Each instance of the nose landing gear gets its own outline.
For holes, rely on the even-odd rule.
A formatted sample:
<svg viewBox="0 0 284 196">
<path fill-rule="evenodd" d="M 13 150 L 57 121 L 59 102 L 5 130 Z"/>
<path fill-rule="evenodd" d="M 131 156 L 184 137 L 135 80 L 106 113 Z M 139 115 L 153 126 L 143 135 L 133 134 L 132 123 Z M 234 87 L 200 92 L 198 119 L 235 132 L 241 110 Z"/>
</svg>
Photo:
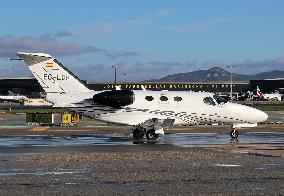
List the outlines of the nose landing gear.
<svg viewBox="0 0 284 196">
<path fill-rule="evenodd" d="M 237 139 L 238 137 L 238 131 L 234 128 L 232 128 L 232 131 L 230 133 L 231 138 L 233 139 Z"/>
</svg>

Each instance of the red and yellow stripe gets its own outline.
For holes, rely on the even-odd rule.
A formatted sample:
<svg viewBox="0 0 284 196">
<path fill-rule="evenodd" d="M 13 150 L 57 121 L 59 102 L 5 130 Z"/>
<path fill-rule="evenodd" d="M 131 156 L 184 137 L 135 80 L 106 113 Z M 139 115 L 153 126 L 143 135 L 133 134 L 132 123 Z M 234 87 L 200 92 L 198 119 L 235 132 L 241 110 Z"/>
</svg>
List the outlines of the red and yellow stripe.
<svg viewBox="0 0 284 196">
<path fill-rule="evenodd" d="M 53 62 L 47 62 L 46 65 L 46 67 L 51 68 L 55 65 L 54 64 Z"/>
</svg>

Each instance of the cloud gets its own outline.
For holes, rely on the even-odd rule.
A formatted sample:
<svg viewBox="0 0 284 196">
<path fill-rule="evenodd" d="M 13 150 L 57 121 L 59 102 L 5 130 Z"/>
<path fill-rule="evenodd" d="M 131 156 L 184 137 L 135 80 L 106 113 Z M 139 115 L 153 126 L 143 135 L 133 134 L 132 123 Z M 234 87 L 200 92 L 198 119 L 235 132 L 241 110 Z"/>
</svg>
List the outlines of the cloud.
<svg viewBox="0 0 284 196">
<path fill-rule="evenodd" d="M 110 76 L 111 67 L 108 67 L 103 64 L 87 64 L 89 65 L 79 66 L 81 67 L 77 66 L 71 67 L 70 70 L 81 79 L 83 80 L 94 81 L 98 82 L 99 81 L 108 81 L 108 79 Z"/>
<path fill-rule="evenodd" d="M 137 62 L 131 63 L 127 60 L 121 60 L 115 63 L 118 65 L 117 74 L 118 81 L 121 82 L 125 80 L 124 72 L 126 74 L 127 81 L 140 81 L 164 77 L 168 75 L 180 73 L 185 73 L 196 70 L 203 70 L 218 66 L 230 71 L 226 66 L 231 64 L 219 60 L 201 61 L 197 59 L 185 62 L 171 61 L 163 61 L 155 60 L 143 62 Z M 82 79 L 97 82 L 113 82 L 114 78 L 114 73 L 111 63 L 101 63 L 93 64 L 88 61 L 84 61 L 83 65 L 69 67 L 71 71 Z M 267 71 L 278 70 L 284 70 L 284 57 L 277 57 L 279 58 L 258 60 L 249 59 L 236 63 L 232 63 L 233 67 L 233 72 L 245 74 L 253 74 Z M 12 62 L 5 66 L 0 66 L 0 77 L 10 77 L 31 76 L 31 72 L 26 67 L 23 63 Z M 4 65 L 4 63 L 0 64 Z"/>
<path fill-rule="evenodd" d="M 165 74 L 176 73 L 177 70 L 181 71 L 181 66 L 184 66 L 180 63 L 172 62 L 162 62 L 158 61 L 144 62 L 129 63 L 128 61 L 120 61 L 115 64 L 118 65 L 117 74 L 118 81 L 124 81 L 126 76 L 127 81 L 140 81 L 145 80 L 151 78 L 155 78 L 164 76 Z M 114 74 L 113 69 L 109 63 L 108 65 L 99 63 L 100 64 L 89 64 L 85 66 L 76 67 L 72 67 L 71 70 L 77 75 L 81 78 L 91 81 L 100 82 L 113 82 Z M 126 75 L 125 77 L 124 72 Z"/>
<path fill-rule="evenodd" d="M 0 77 L 3 78 L 19 77 L 28 76 L 32 76 L 32 74 L 25 64 L 16 62 L 11 63 L 11 61 L 4 63 L 4 62 L 0 64 L 6 66 L 0 66 Z"/>
<path fill-rule="evenodd" d="M 147 62 L 146 65 L 149 71 L 150 69 L 150 72 L 155 72 L 163 70 L 163 72 L 170 72 L 174 70 L 180 70 L 183 66 L 184 68 L 184 64 L 179 62 L 160 61 L 149 61 L 151 62 Z"/>
<path fill-rule="evenodd" d="M 53 36 L 58 37 L 72 37 L 75 35 L 73 33 L 63 30 L 59 31 Z"/>
<path fill-rule="evenodd" d="M 48 34 L 45 34 L 38 37 L 28 36 L 24 36 L 18 37 L 11 35 L 4 35 L 0 37 L 0 57 L 6 57 L 19 51 L 23 51 L 40 52 L 50 53 L 54 55 L 62 56 L 66 56 L 70 55 L 88 53 L 88 52 L 92 53 L 95 53 L 101 51 L 101 49 L 91 46 L 82 46 L 72 43 L 68 43 L 59 41 L 55 37 Z"/>
<path fill-rule="evenodd" d="M 99 54 L 104 56 L 112 60 L 115 59 L 125 57 L 129 57 L 138 55 L 138 52 L 130 52 L 126 51 L 119 52 L 106 49 L 99 48 L 94 46 L 86 45 L 82 45 L 71 43 L 61 41 L 58 37 L 66 37 L 74 35 L 66 31 L 61 31 L 54 34 L 49 33 L 41 35 L 37 37 L 31 36 L 22 36 L 18 37 L 13 35 L 6 35 L 0 36 L 0 57 L 9 57 L 14 56 L 16 52 L 20 51 L 35 52 L 40 52 L 49 53 L 53 55 L 60 56 L 80 55 L 86 53 Z"/>
<path fill-rule="evenodd" d="M 149 61 L 147 62 L 138 62 L 131 64 L 125 63 L 121 70 L 119 68 L 120 73 L 126 73 L 127 75 L 127 79 L 130 81 L 139 81 L 148 80 L 152 78 L 158 78 L 163 77 L 170 74 L 178 73 L 187 72 L 192 70 L 194 63 L 195 65 L 194 61 L 189 61 L 185 63 L 178 62 L 164 61 Z"/>
<path fill-rule="evenodd" d="M 247 74 L 253 74 L 257 73 L 270 71 L 275 70 L 284 70 L 284 58 L 282 57 L 278 57 L 276 58 L 272 58 L 260 60 L 246 59 L 245 60 L 241 62 L 233 63 L 233 66 L 234 72 L 238 73 Z"/>
<path fill-rule="evenodd" d="M 138 55 L 138 52 L 133 51 L 119 52 L 111 51 L 113 52 L 107 51 L 105 51 L 105 56 L 109 57 L 112 60 L 114 60 L 118 58 L 123 58 L 121 57 L 126 58 L 133 57 Z"/>
<path fill-rule="evenodd" d="M 129 64 L 125 61 L 119 61 L 114 64 L 98 63 L 90 63 L 83 66 L 73 66 L 69 69 L 76 75 L 81 79 L 90 81 L 91 82 L 113 82 L 114 80 L 114 69 L 111 65 L 118 65 L 117 72 L 117 79 L 119 82 L 124 81 L 124 73 L 130 74 L 129 68 L 131 68 L 130 64 Z M 138 80 L 134 80 L 134 78 L 131 78 L 132 81 L 139 81 L 139 73 L 137 73 L 136 78 L 138 75 Z"/>
<path fill-rule="evenodd" d="M 126 66 L 125 69 L 129 79 L 133 79 L 133 81 L 137 81 L 161 78 L 171 74 L 184 73 L 191 72 L 189 71 L 204 70 L 209 69 L 213 67 L 221 67 L 229 71 L 231 70 L 226 66 L 231 64 L 220 60 L 215 60 L 201 61 L 197 59 L 193 59 L 186 62 L 170 61 L 151 61 L 143 63 L 144 62 L 138 62 L 134 64 L 135 65 L 130 67 Z M 246 75 L 276 70 L 284 70 L 284 56 L 279 58 L 258 60 L 246 59 L 243 61 L 236 63 L 231 63 L 233 66 L 233 72 L 237 73 L 248 74 Z"/>
</svg>

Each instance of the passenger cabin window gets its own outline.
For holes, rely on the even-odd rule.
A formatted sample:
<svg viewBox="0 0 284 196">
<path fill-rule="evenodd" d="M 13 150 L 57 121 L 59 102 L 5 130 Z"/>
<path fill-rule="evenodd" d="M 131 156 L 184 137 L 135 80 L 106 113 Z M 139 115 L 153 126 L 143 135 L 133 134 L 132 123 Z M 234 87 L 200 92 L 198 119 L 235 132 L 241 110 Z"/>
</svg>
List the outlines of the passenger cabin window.
<svg viewBox="0 0 284 196">
<path fill-rule="evenodd" d="M 215 106 L 216 104 L 213 99 L 212 97 L 206 97 L 203 99 L 204 103 L 206 103 L 207 105 L 211 105 Z"/>
<path fill-rule="evenodd" d="M 151 96 L 147 96 L 144 98 L 148 101 L 151 101 L 155 99 Z"/>
<path fill-rule="evenodd" d="M 160 99 L 160 101 L 168 101 L 168 98 L 165 96 L 161 96 Z"/>
<path fill-rule="evenodd" d="M 174 101 L 180 102 L 182 99 L 181 97 L 176 96 L 175 98 L 174 96 Z"/>
<path fill-rule="evenodd" d="M 228 102 L 229 100 L 230 99 L 226 99 L 220 96 L 214 95 L 213 97 L 216 101 L 218 104 L 222 105 Z"/>
</svg>

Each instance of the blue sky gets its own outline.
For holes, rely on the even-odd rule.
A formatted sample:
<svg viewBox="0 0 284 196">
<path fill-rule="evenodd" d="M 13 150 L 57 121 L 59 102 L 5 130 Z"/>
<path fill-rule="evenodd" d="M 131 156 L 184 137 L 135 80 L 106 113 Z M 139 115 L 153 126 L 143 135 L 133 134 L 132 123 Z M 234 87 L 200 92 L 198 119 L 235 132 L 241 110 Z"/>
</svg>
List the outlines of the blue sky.
<svg viewBox="0 0 284 196">
<path fill-rule="evenodd" d="M 207 69 L 215 66 L 226 67 L 230 65 L 234 65 L 234 72 L 249 74 L 278 69 L 284 70 L 284 27 L 282 23 L 284 16 L 284 1 L 280 0 L 240 0 L 236 1 L 220 0 L 181 0 L 177 1 L 169 0 L 142 0 L 138 1 L 124 0 L 108 0 L 100 1 L 90 0 L 78 1 L 54 0 L 44 1 L 28 0 L 30 1 L 2 0 L 0 8 L 0 77 L 7 77 L 30 76 L 31 74 L 23 64 L 18 62 L 10 62 L 6 59 L 18 51 L 45 52 L 54 56 L 82 79 L 98 82 L 113 81 L 113 72 L 111 65 L 119 64 L 118 77 L 120 81 L 124 81 L 123 73 L 126 73 L 126 81 L 137 81 L 160 77 L 170 74 L 185 72 L 201 69 Z"/>
</svg>

